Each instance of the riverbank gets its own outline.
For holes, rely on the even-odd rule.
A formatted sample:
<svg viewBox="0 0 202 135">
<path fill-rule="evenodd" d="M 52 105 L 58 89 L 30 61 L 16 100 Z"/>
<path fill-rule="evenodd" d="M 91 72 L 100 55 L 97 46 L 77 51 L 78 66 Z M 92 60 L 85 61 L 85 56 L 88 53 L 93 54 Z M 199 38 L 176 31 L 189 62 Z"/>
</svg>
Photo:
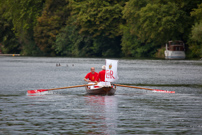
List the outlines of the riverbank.
<svg viewBox="0 0 202 135">
<path fill-rule="evenodd" d="M 20 54 L 0 54 L 0 56 L 20 56 Z"/>
</svg>

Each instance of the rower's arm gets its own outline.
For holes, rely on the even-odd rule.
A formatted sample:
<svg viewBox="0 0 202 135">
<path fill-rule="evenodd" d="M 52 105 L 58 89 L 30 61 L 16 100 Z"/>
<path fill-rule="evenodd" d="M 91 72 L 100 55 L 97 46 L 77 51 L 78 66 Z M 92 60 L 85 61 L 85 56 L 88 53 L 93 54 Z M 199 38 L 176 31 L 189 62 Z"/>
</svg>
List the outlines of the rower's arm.
<svg viewBox="0 0 202 135">
<path fill-rule="evenodd" d="M 89 82 L 91 81 L 89 80 L 85 78 L 84 77 L 84 81 Z"/>
</svg>

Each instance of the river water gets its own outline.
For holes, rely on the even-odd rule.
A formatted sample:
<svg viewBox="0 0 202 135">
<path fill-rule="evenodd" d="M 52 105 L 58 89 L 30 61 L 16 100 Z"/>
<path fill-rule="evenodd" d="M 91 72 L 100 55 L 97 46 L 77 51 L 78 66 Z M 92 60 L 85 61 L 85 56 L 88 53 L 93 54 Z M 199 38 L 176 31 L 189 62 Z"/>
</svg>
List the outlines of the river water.
<svg viewBox="0 0 202 135">
<path fill-rule="evenodd" d="M 84 76 L 90 71 L 90 67 L 94 66 L 97 72 L 101 70 L 101 66 L 105 63 L 105 59 L 97 58 L 78 58 L 34 57 L 0 57 L 0 134 L 4 135 L 27 134 L 34 135 L 42 134 L 46 135 L 55 134 L 63 134 L 61 135 L 76 134 L 80 135 L 85 134 L 121 135 L 126 134 L 202 134 L 202 61 L 198 60 L 133 60 L 119 59 L 118 70 L 119 80 L 115 83 L 141 87 L 175 91 L 175 94 L 169 93 L 162 93 L 139 89 L 121 87 L 117 87 L 116 95 L 110 96 L 93 96 L 87 95 L 83 87 L 58 90 L 52 91 L 44 94 L 31 96 L 27 95 L 27 90 L 55 88 L 86 84 L 83 80 Z M 59 62 L 61 66 L 56 66 Z"/>
</svg>

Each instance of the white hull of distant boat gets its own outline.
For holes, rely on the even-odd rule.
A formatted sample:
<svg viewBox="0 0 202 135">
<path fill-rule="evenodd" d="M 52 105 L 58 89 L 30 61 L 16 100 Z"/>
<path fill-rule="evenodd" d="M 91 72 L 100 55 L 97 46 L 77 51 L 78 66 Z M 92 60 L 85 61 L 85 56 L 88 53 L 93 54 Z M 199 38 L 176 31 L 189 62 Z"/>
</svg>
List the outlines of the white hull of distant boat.
<svg viewBox="0 0 202 135">
<path fill-rule="evenodd" d="M 165 59 L 185 59 L 185 52 L 183 51 L 172 51 L 166 50 L 165 53 Z"/>
</svg>

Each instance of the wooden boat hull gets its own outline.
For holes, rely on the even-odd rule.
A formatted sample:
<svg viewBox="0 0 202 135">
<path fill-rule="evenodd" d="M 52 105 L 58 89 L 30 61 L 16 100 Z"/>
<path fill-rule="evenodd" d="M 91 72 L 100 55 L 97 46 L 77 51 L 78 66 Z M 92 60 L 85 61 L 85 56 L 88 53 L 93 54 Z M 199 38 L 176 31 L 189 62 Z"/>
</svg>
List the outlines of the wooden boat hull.
<svg viewBox="0 0 202 135">
<path fill-rule="evenodd" d="M 92 95 L 114 95 L 116 91 L 116 88 L 110 87 L 103 87 L 91 89 L 89 87 L 85 87 L 87 94 Z"/>
</svg>

